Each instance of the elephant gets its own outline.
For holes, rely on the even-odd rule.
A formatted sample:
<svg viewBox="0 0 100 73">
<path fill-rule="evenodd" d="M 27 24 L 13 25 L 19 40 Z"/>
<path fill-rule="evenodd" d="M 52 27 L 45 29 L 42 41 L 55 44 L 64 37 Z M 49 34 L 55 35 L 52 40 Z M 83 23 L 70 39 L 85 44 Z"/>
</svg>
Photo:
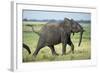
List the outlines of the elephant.
<svg viewBox="0 0 100 73">
<path fill-rule="evenodd" d="M 65 55 L 66 53 L 66 49 L 67 43 L 70 47 L 71 45 L 71 51 L 74 55 L 74 46 L 71 40 L 71 33 L 74 33 L 72 34 L 80 32 L 80 37 L 78 46 L 80 46 L 82 39 L 82 37 L 84 30 L 83 28 L 79 23 L 72 19 L 64 18 L 64 20 L 59 22 L 49 22 L 41 28 L 41 32 L 39 34 L 39 38 L 37 46 L 37 48 L 36 48 L 34 53 L 32 53 L 34 54 L 32 55 L 36 57 L 41 48 L 45 47 L 46 46 L 47 46 L 51 49 L 52 55 L 58 55 L 60 54 L 56 53 L 54 46 L 60 43 L 62 43 L 62 55 Z"/>
<path fill-rule="evenodd" d="M 27 46 L 24 42 L 23 44 L 23 48 L 24 48 L 29 52 L 27 53 L 31 54 L 30 48 L 28 46 L 28 44 Z"/>
</svg>

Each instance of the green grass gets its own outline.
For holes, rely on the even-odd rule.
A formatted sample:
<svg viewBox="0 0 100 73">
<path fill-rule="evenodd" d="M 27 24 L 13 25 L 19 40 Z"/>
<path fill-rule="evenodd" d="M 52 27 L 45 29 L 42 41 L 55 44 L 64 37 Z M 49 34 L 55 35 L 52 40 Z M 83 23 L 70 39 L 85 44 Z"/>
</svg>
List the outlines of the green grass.
<svg viewBox="0 0 100 73">
<path fill-rule="evenodd" d="M 90 59 L 91 57 L 91 39 L 90 34 L 91 36 L 90 31 L 91 33 L 90 28 L 91 30 L 90 26 L 91 28 L 90 24 L 84 24 L 83 26 L 85 31 L 83 35 L 82 43 L 81 43 L 80 47 L 78 47 L 79 37 L 80 36 L 79 33 L 75 33 L 74 37 L 72 34 L 71 37 L 72 41 L 75 47 L 75 53 L 73 54 L 68 52 L 72 49 L 69 48 L 71 47 L 67 45 L 66 49 L 66 53 L 69 53 L 63 56 L 61 55 L 62 53 L 62 45 L 60 44 L 56 45 L 55 48 L 56 52 L 59 53 L 59 56 L 52 56 L 52 54 L 50 48 L 46 47 L 42 48 L 39 52 L 36 58 L 34 58 L 34 60 L 32 55 L 36 48 L 38 42 L 39 36 L 36 34 L 32 32 L 31 31 L 31 27 L 30 27 L 23 25 L 23 42 L 27 44 L 30 48 L 32 53 L 29 55 L 27 51 L 25 50 L 27 49 L 23 49 L 22 55 L 23 61 L 24 62 L 30 62 L 45 61 L 62 61 L 66 60 L 64 61 L 69 60 L 83 60 Z M 40 26 L 35 24 L 36 25 L 35 27 L 36 29 L 34 30 L 40 30 L 40 29 L 43 25 Z M 36 27 L 40 27 L 38 28 Z"/>
</svg>

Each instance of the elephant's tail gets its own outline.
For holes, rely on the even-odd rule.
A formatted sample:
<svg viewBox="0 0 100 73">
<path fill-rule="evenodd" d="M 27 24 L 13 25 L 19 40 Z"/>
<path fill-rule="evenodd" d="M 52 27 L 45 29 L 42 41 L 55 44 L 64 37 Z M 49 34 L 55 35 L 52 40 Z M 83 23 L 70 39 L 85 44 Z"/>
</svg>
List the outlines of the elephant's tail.
<svg viewBox="0 0 100 73">
<path fill-rule="evenodd" d="M 34 26 L 32 26 L 32 31 L 38 35 L 40 36 L 40 33 L 34 30 Z"/>
<path fill-rule="evenodd" d="M 31 27 L 33 32 L 40 36 L 40 33 L 34 30 L 34 26 L 32 25 L 28 24 L 26 25 Z"/>
<path fill-rule="evenodd" d="M 31 53 L 29 46 L 23 43 L 23 48 L 25 48 L 28 52 L 30 55 Z"/>
</svg>

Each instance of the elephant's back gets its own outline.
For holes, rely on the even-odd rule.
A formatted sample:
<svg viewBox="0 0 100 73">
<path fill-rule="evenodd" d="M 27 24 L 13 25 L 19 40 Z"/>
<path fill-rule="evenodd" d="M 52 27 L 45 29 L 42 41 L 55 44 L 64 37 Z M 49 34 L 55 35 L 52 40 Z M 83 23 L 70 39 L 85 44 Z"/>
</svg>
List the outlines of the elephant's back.
<svg viewBox="0 0 100 73">
<path fill-rule="evenodd" d="M 52 30 L 57 30 L 61 27 L 60 26 L 59 22 L 50 22 L 52 23 L 48 23 L 42 27 L 42 31 L 46 31 L 47 29 L 47 31 Z"/>
</svg>

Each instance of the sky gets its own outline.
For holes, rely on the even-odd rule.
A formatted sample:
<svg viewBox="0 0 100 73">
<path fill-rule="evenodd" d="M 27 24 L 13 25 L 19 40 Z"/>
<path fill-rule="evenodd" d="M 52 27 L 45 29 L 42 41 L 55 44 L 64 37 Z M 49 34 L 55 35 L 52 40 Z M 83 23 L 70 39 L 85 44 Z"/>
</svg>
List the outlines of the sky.
<svg viewBox="0 0 100 73">
<path fill-rule="evenodd" d="M 91 20 L 91 14 L 90 13 L 86 13 L 74 12 L 62 12 L 56 11 L 58 12 L 50 11 L 41 11 L 27 10 L 23 10 L 23 19 L 31 19 L 44 20 L 46 19 L 50 20 L 48 19 L 62 20 L 66 17 L 67 18 L 77 20 Z"/>
</svg>

